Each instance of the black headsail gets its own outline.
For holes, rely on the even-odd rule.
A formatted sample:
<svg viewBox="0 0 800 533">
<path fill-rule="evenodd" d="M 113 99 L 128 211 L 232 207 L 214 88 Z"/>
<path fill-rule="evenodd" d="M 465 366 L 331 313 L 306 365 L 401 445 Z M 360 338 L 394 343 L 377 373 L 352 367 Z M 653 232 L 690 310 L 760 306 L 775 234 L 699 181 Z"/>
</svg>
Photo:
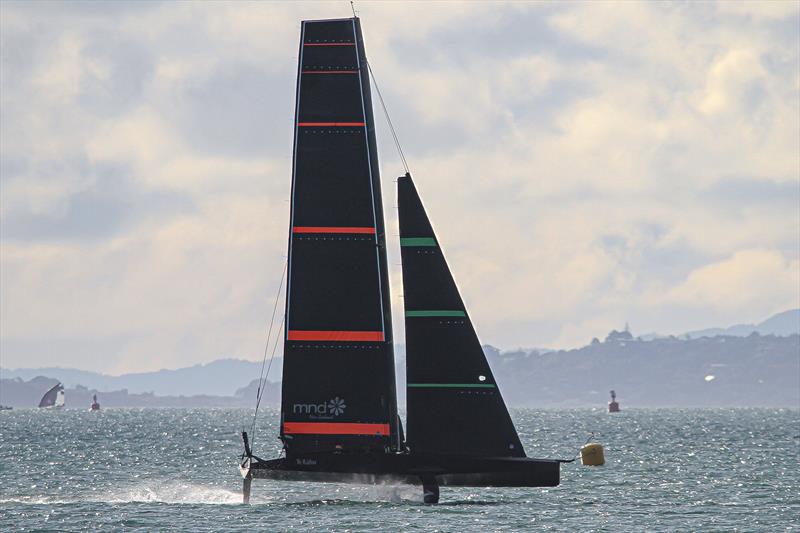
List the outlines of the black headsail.
<svg viewBox="0 0 800 533">
<path fill-rule="evenodd" d="M 335 450 L 350 451 L 385 451 L 399 447 L 390 304 L 382 202 L 368 73 L 359 19 L 303 21 L 298 68 L 289 252 L 289 272 L 286 305 L 281 434 L 288 453 Z"/>
<path fill-rule="evenodd" d="M 405 311 L 407 382 L 407 442 L 412 453 L 441 453 L 504 457 L 525 457 L 524 451 L 449 269 L 410 175 L 398 179 L 398 196 Z"/>
</svg>

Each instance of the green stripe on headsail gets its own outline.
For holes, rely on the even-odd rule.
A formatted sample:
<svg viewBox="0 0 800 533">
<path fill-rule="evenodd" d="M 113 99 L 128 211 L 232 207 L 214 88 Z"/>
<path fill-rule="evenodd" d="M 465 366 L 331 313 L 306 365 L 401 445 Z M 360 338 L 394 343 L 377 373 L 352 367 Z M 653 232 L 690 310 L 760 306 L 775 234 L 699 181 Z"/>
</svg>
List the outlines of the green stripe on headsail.
<svg viewBox="0 0 800 533">
<path fill-rule="evenodd" d="M 464 311 L 456 310 L 405 310 L 405 317 L 464 317 L 466 316 Z"/>
<path fill-rule="evenodd" d="M 435 239 L 430 237 L 407 237 L 400 239 L 401 246 L 414 246 L 433 247 L 437 246 Z"/>
<path fill-rule="evenodd" d="M 413 388 L 496 388 L 496 384 L 487 384 L 483 383 L 479 384 L 451 383 L 408 383 L 406 387 Z"/>
</svg>

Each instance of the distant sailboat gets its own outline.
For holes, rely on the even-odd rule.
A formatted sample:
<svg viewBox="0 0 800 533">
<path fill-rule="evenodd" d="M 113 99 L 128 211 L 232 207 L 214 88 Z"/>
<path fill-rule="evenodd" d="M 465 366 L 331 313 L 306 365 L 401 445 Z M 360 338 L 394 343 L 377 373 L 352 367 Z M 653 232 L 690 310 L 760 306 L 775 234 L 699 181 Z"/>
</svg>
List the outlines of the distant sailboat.
<svg viewBox="0 0 800 533">
<path fill-rule="evenodd" d="M 404 483 L 422 485 L 425 503 L 438 503 L 440 486 L 557 486 L 560 478 L 560 460 L 528 459 L 409 173 L 398 180 L 400 231 L 403 273 L 407 354 L 408 439 L 404 434 L 397 408 L 386 243 L 368 70 L 359 18 L 302 22 L 298 73 L 288 263 L 280 435 L 286 457 L 265 461 L 252 453 L 247 433 L 243 431 L 244 453 L 239 467 L 244 480 L 244 501 L 249 501 L 251 478 L 362 483 Z"/>
<path fill-rule="evenodd" d="M 99 411 L 100 409 L 100 405 L 97 399 L 97 395 L 93 393 L 93 398 L 92 402 L 90 406 L 90 411 Z"/>
<path fill-rule="evenodd" d="M 63 384 L 58 383 L 44 394 L 39 403 L 39 408 L 62 408 L 65 404 L 65 394 Z"/>
</svg>

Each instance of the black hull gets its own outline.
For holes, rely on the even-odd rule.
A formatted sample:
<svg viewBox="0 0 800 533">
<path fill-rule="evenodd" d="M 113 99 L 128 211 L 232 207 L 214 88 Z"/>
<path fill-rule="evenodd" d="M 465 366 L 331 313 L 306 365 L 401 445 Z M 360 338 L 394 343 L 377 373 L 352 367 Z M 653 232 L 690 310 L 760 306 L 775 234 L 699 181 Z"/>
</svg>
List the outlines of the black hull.
<svg viewBox="0 0 800 533">
<path fill-rule="evenodd" d="M 423 485 L 432 481 L 441 486 L 486 487 L 547 487 L 558 486 L 560 479 L 560 461 L 510 457 L 488 458 L 448 455 L 444 456 L 416 454 L 372 454 L 356 455 L 334 454 L 305 454 L 301 457 L 285 458 L 264 461 L 255 459 L 247 460 L 239 467 L 244 478 L 261 478 L 292 481 L 327 482 L 366 484 L 400 484 Z"/>
</svg>

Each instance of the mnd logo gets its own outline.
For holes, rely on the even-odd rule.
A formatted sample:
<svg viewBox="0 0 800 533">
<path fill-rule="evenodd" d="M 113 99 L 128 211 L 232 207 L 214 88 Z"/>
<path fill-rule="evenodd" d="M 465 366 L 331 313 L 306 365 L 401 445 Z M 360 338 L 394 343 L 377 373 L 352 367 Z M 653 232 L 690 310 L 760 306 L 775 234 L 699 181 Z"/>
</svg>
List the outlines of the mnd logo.
<svg viewBox="0 0 800 533">
<path fill-rule="evenodd" d="M 307 415 L 312 419 L 331 419 L 343 414 L 347 406 L 344 399 L 337 396 L 330 400 L 319 404 L 293 404 L 292 409 L 293 414 L 300 414 Z"/>
<path fill-rule="evenodd" d="M 346 407 L 344 400 L 338 397 L 336 397 L 328 402 L 328 408 L 334 417 L 342 414 Z"/>
</svg>

